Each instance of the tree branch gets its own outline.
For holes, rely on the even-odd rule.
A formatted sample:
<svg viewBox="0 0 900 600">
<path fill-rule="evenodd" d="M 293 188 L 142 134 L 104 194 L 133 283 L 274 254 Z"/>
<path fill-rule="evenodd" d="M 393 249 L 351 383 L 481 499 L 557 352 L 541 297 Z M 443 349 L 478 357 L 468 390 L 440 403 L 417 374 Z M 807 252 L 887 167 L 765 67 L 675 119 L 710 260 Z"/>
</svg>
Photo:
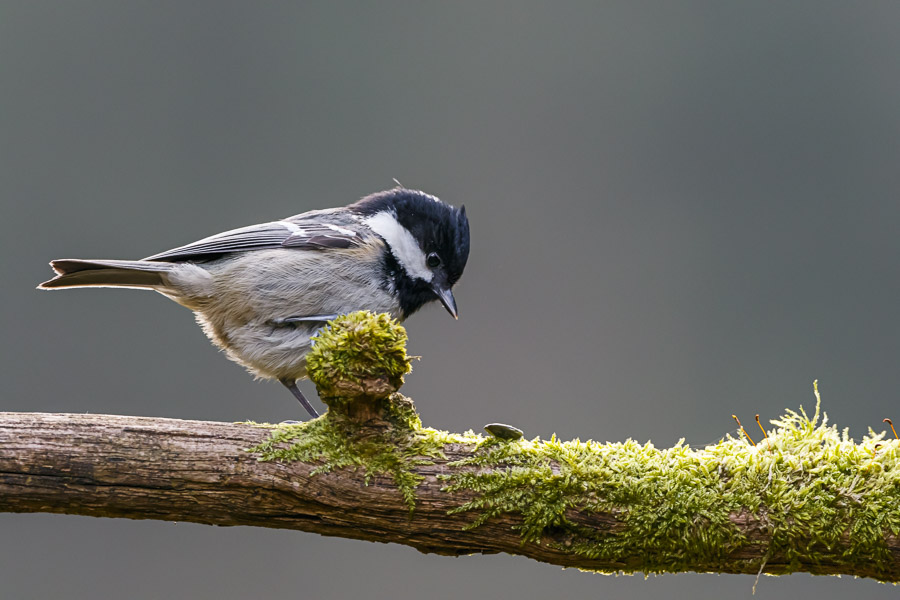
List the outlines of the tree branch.
<svg viewBox="0 0 900 600">
<path fill-rule="evenodd" d="M 100 415 L 0 413 L 0 511 L 58 513 L 295 529 L 327 535 L 410 545 L 422 551 L 448 555 L 507 552 L 562 566 L 601 571 L 771 573 L 846 574 L 900 582 L 900 442 L 870 433 L 859 445 L 818 418 L 788 411 L 760 446 L 731 437 L 696 451 L 682 444 L 663 450 L 648 444 L 519 439 L 521 432 L 503 426 L 490 428 L 493 437 L 454 434 L 423 428 L 410 400 L 396 392 L 411 367 L 405 352 L 406 332 L 386 315 L 355 313 L 337 318 L 318 333 L 307 361 L 309 374 L 329 410 L 323 417 L 301 424 L 277 427 Z"/>
<path fill-rule="evenodd" d="M 521 541 L 522 515 L 503 513 L 470 530 L 474 518 L 466 512 L 447 514 L 479 495 L 471 491 L 445 492 L 446 476 L 458 471 L 472 472 L 471 467 L 458 464 L 473 456 L 474 444 L 449 443 L 444 449 L 446 457 L 412 469 L 423 478 L 417 489 L 415 510 L 410 514 L 392 477 L 374 476 L 366 483 L 366 472 L 346 469 L 330 473 L 312 474 L 323 462 L 259 462 L 259 455 L 246 450 L 267 440 L 271 431 L 249 425 L 118 416 L 26 413 L 0 413 L 0 510 L 7 512 L 43 512 L 192 522 L 225 526 L 242 525 L 285 528 L 356 539 L 406 544 L 421 551 L 449 555 L 507 552 L 562 566 L 609 571 L 642 569 L 648 556 L 637 546 L 628 557 L 614 561 L 571 552 L 577 541 L 574 530 L 614 531 L 622 526 L 621 514 L 593 510 L 571 511 L 566 515 L 571 527 L 548 528 L 538 541 Z M 745 511 L 729 517 L 747 543 L 720 555 L 697 560 L 688 570 L 756 574 L 765 561 L 764 573 L 803 571 L 819 574 L 844 574 L 900 581 L 900 538 L 892 534 L 884 540 L 888 556 L 877 563 L 856 563 L 845 559 L 853 545 L 849 533 L 834 548 L 811 548 L 808 557 L 769 553 L 773 534 L 764 519 Z"/>
</svg>

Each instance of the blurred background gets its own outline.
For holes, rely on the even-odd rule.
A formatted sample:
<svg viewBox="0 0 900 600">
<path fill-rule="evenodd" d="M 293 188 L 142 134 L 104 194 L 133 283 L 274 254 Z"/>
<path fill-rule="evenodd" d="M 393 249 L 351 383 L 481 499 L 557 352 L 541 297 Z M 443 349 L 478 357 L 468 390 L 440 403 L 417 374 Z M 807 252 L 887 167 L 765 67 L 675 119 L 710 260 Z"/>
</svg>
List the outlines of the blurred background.
<svg viewBox="0 0 900 600">
<path fill-rule="evenodd" d="M 787 407 L 814 407 L 812 381 L 818 379 L 828 417 L 858 438 L 890 416 L 900 421 L 900 326 L 898 320 L 900 235 L 900 4 L 893 2 L 396 2 L 19 2 L 0 1 L 0 199 L 3 321 L 0 410 L 106 413 L 228 421 L 306 418 L 297 403 L 278 383 L 259 383 L 209 345 L 188 311 L 156 294 L 131 290 L 36 291 L 52 258 L 138 258 L 227 229 L 350 202 L 399 181 L 468 208 L 473 252 L 456 292 L 461 318 L 456 323 L 436 304 L 407 321 L 411 353 L 423 356 L 403 391 L 414 399 L 426 425 L 458 432 L 496 421 L 514 424 L 531 436 L 572 438 L 706 444 L 736 429 L 730 416 L 775 418 Z M 422 555 L 411 549 L 283 531 L 62 516 L 0 514 L 0 575 L 4 598 L 304 597 L 309 598 L 607 597 L 750 598 L 752 576 L 603 577 L 507 556 L 450 558 Z M 866 581 L 800 575 L 760 581 L 760 598 L 896 597 L 896 589 Z"/>
</svg>

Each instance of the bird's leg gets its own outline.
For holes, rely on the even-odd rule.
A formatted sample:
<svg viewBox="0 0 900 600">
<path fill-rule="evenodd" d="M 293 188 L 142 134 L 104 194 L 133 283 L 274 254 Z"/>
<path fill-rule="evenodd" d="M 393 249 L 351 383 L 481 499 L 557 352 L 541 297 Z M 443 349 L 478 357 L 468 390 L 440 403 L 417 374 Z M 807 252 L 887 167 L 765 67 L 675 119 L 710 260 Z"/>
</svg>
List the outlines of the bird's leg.
<svg viewBox="0 0 900 600">
<path fill-rule="evenodd" d="M 279 379 L 280 382 L 290 391 L 313 418 L 317 418 L 319 415 L 302 393 L 298 387 L 295 381 L 284 379 Z"/>
</svg>

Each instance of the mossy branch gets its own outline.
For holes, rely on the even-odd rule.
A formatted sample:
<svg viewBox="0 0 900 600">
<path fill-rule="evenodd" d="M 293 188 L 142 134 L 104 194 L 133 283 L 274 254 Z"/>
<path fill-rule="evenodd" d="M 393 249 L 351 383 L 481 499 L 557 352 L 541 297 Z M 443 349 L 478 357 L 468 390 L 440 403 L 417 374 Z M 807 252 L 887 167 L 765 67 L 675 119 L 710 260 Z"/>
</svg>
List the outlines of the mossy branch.
<svg viewBox="0 0 900 600">
<path fill-rule="evenodd" d="M 343 382 L 316 380 L 330 411 L 317 420 L 297 425 L 267 426 L 96 415 L 0 413 L 0 511 L 57 513 L 286 528 L 359 539 L 407 544 L 425 552 L 451 555 L 508 552 L 559 565 L 606 572 L 681 572 L 846 574 L 900 582 L 900 442 L 872 432 L 858 444 L 816 415 L 789 412 L 757 447 L 730 435 L 718 444 L 694 450 L 682 443 L 665 450 L 633 442 L 607 443 L 549 440 L 504 440 L 467 433 L 452 434 L 422 427 L 411 402 L 395 391 L 408 369 L 402 329 L 381 317 L 355 315 L 326 329 L 309 364 L 323 364 Z M 384 341 L 389 353 L 369 352 Z"/>
</svg>

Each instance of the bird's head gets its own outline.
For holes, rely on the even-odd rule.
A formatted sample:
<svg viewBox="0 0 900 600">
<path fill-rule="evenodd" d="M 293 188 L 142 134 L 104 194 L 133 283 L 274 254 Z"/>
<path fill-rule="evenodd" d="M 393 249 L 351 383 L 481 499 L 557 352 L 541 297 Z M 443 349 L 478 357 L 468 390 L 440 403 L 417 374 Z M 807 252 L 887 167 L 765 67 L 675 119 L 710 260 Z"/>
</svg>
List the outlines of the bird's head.
<svg viewBox="0 0 900 600">
<path fill-rule="evenodd" d="M 403 313 L 407 317 L 428 302 L 438 299 L 453 317 L 457 318 L 457 310 L 452 288 L 462 275 L 469 255 L 469 226 L 464 207 L 456 208 L 424 192 L 399 187 L 368 196 L 349 207 L 361 216 L 364 223 L 384 240 L 390 249 L 387 268 L 394 273 L 394 285 Z"/>
</svg>

